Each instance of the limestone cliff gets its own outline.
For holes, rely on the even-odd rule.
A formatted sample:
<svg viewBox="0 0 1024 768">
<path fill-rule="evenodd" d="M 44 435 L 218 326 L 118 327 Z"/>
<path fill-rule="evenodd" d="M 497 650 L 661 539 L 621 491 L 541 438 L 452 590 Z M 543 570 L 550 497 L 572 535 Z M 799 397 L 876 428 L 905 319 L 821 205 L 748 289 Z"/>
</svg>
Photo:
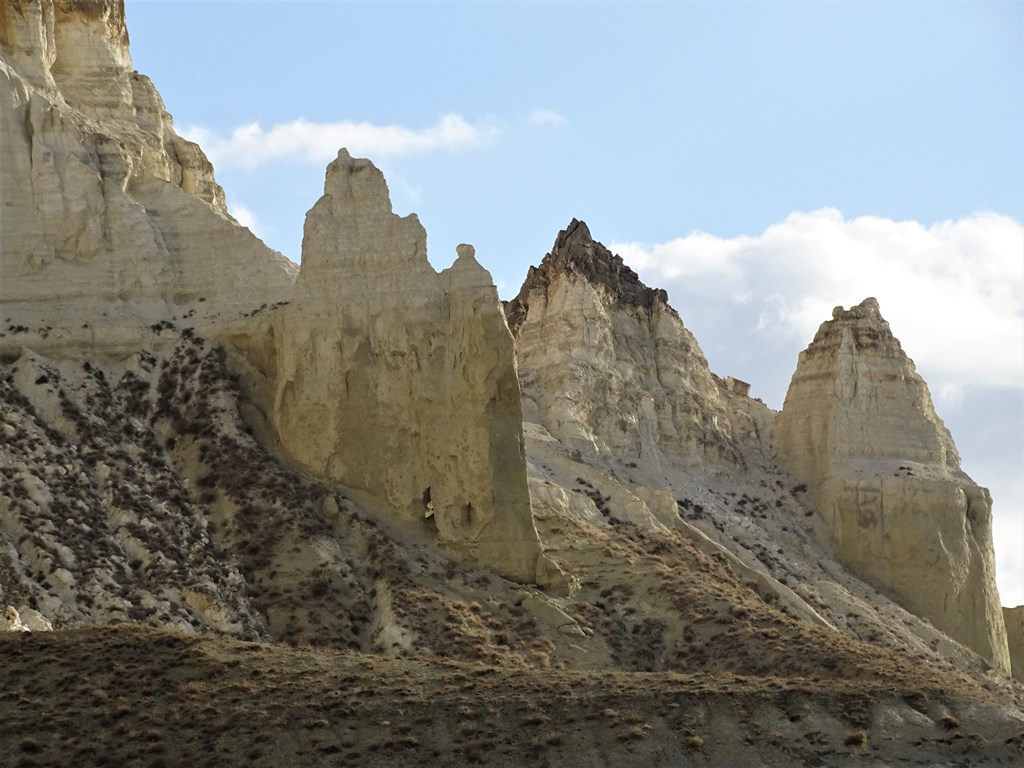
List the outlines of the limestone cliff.
<svg viewBox="0 0 1024 768">
<path fill-rule="evenodd" d="M 871 297 L 852 309 L 835 308 L 832 320 L 823 323 L 809 347 L 802 352 L 775 429 L 775 441 L 781 462 L 808 484 L 821 516 L 820 535 L 830 543 L 839 559 L 860 576 L 881 587 L 911 611 L 932 621 L 936 627 L 976 651 L 998 669 L 1009 674 L 1007 639 L 996 587 L 991 525 L 991 500 L 987 490 L 976 485 L 962 470 L 950 434 L 936 414 L 927 387 L 881 315 L 877 301 Z"/>
<path fill-rule="evenodd" d="M 532 520 L 523 449 L 521 406 L 513 343 L 488 273 L 475 261 L 472 246 L 459 246 L 456 264 L 437 275 L 427 260 L 425 232 L 414 215 L 402 218 L 392 213 L 384 176 L 367 160 L 353 160 L 344 149 L 327 169 L 324 195 L 306 217 L 301 273 L 292 302 L 277 312 L 275 321 L 276 365 L 273 423 L 282 449 L 307 470 L 386 500 L 409 518 L 431 518 L 441 542 L 470 554 L 516 580 L 545 582 L 550 578 Z"/>
<path fill-rule="evenodd" d="M 698 344 L 667 301 L 666 292 L 646 287 L 632 270 L 600 243 L 594 241 L 585 223 L 574 220 L 560 234 L 538 268 L 531 268 L 518 296 L 506 305 L 506 313 L 516 338 L 524 400 L 524 418 L 539 423 L 564 444 L 587 454 L 639 463 L 654 476 L 669 466 L 699 471 L 718 466 L 734 466 L 738 460 L 723 399 Z"/>
<path fill-rule="evenodd" d="M 7 318 L 19 317 L 19 323 L 4 322 L 6 342 L 31 343 L 37 348 L 135 345 L 141 329 L 153 323 L 187 315 L 198 325 L 284 298 L 294 279 L 294 265 L 267 247 L 228 215 L 223 192 L 213 177 L 212 167 L 198 146 L 176 135 L 162 100 L 149 79 L 132 70 L 122 0 L 5 0 L 0 6 L 0 274 L 0 300 Z"/>
</svg>

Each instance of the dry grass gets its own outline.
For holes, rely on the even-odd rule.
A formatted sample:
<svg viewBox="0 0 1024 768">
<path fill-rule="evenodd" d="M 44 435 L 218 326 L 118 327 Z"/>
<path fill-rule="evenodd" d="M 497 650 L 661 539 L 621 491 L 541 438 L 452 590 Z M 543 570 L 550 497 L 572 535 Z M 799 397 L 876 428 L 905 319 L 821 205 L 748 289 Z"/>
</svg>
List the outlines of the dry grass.
<svg viewBox="0 0 1024 768">
<path fill-rule="evenodd" d="M 945 692 L 839 680 L 827 683 L 733 676 L 566 672 L 417 659 L 390 659 L 351 652 L 300 649 L 214 638 L 199 638 L 126 625 L 59 633 L 0 636 L 0 655 L 5 661 L 0 707 L 0 763 L 7 765 L 70 766 L 93 765 L 341 765 L 384 766 L 402 762 L 437 765 L 522 765 L 524 758 L 571 766 L 592 764 L 598 757 L 616 765 L 649 765 L 657 758 L 683 765 L 696 752 L 713 763 L 747 762 L 759 755 L 825 761 L 822 745 L 764 735 L 749 725 L 749 712 L 777 711 L 780 724 L 796 702 L 838 722 L 850 705 L 865 707 L 911 695 L 919 702 L 943 700 Z M 835 748 L 866 745 L 866 730 L 844 736 L 842 730 L 824 740 Z M 1003 738 L 992 748 L 970 742 L 976 753 L 997 757 L 1019 755 Z M 726 734 L 739 730 L 752 734 L 744 746 Z M 905 755 L 922 754 L 923 748 L 908 737 Z M 887 742 L 888 755 L 899 757 L 898 744 Z M 984 705 L 978 701 L 974 718 L 985 718 Z M 699 724 L 704 736 L 692 735 Z"/>
</svg>

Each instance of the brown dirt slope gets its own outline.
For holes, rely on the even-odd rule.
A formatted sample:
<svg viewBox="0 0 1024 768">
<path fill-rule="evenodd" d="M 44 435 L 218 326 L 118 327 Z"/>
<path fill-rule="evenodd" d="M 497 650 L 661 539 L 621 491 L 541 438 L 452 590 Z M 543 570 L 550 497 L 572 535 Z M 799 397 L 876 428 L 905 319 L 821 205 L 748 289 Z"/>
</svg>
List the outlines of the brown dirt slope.
<svg viewBox="0 0 1024 768">
<path fill-rule="evenodd" d="M 952 695 L 928 680 L 814 682 L 809 680 L 707 674 L 539 671 L 430 659 L 391 659 L 351 652 L 303 649 L 218 638 L 199 638 L 128 625 L 97 629 L 0 636 L 0 658 L 4 658 L 4 684 L 0 694 L 0 766 L 218 766 L 475 765 L 864 765 L 899 764 L 1016 765 L 1021 761 L 1024 726 L 982 695 Z"/>
</svg>

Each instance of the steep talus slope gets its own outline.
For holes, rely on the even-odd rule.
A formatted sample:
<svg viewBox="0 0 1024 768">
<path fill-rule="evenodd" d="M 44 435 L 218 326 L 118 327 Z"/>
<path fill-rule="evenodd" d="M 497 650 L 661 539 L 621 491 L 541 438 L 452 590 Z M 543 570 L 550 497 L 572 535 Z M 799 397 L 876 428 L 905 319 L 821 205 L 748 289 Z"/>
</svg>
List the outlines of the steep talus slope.
<svg viewBox="0 0 1024 768">
<path fill-rule="evenodd" d="M 0 603 L 40 610 L 58 629 L 130 620 L 192 632 L 222 632 L 237 636 L 397 654 L 431 653 L 520 665 L 533 664 L 552 647 L 532 616 L 514 603 L 520 588 L 436 550 L 433 533 L 422 525 L 395 529 L 390 507 L 349 499 L 346 490 L 301 476 L 264 448 L 240 416 L 240 381 L 223 349 L 190 332 L 167 328 L 152 349 L 106 370 L 87 361 L 53 363 L 29 352 L 0 366 L 3 440 L 0 444 Z"/>
<path fill-rule="evenodd" d="M 1006 633 L 996 587 L 989 494 L 963 473 L 949 432 L 934 411 L 928 389 L 882 317 L 875 299 L 868 299 L 847 311 L 838 306 L 801 356 L 774 434 L 782 462 L 806 483 L 822 520 L 822 533 L 840 560 L 858 575 L 878 585 L 914 613 L 930 619 L 937 627 L 979 653 L 1001 672 L 1010 673 Z"/>
<path fill-rule="evenodd" d="M 231 219 L 211 166 L 199 147 L 177 136 L 158 93 L 147 78 L 132 70 L 122 3 L 111 0 L 88 2 L 5 2 L 0 9 L 0 227 L 1 344 L 27 343 L 38 349 L 130 349 L 139 344 L 139 329 L 186 312 L 205 325 L 286 297 L 295 276 L 295 267 Z"/>
</svg>

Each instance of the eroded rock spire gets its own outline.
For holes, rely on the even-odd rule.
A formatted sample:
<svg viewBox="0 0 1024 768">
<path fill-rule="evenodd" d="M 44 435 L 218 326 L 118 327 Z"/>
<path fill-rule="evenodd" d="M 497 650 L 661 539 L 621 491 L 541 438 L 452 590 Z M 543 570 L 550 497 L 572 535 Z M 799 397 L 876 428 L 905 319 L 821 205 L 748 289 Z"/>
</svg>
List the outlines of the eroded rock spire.
<svg viewBox="0 0 1024 768">
<path fill-rule="evenodd" d="M 837 307 L 800 358 L 775 428 L 775 445 L 784 464 L 807 484 L 821 514 L 821 534 L 851 571 L 886 591 L 909 610 L 930 620 L 937 628 L 976 651 L 998 669 L 1010 674 L 1007 639 L 996 586 L 991 524 L 991 497 L 963 472 L 951 436 L 934 409 L 928 388 L 892 333 L 873 297 L 848 310 Z"/>
<path fill-rule="evenodd" d="M 469 554 L 508 577 L 525 582 L 549 582 L 557 570 L 543 557 L 532 517 L 523 446 L 521 404 L 514 349 L 490 275 L 475 260 L 472 246 L 460 245 L 456 264 L 437 275 L 427 261 L 425 232 L 415 216 L 399 217 L 392 212 L 384 177 L 369 161 L 354 159 L 343 149 L 327 171 L 324 195 L 307 215 L 300 277 L 292 303 L 280 311 L 275 331 L 277 368 L 274 425 L 283 450 L 309 471 L 380 497 L 409 518 L 432 518 L 441 543 Z"/>
</svg>

